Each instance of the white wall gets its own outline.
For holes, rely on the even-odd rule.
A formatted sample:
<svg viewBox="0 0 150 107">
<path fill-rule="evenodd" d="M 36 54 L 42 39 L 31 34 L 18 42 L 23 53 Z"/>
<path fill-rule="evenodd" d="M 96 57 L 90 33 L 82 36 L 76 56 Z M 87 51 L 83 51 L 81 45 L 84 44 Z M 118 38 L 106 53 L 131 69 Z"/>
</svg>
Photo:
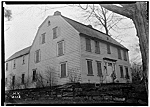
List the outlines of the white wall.
<svg viewBox="0 0 150 107">
<path fill-rule="evenodd" d="M 128 55 L 127 56 L 127 61 L 125 61 L 122 59 L 124 59 L 123 55 L 123 51 L 121 48 L 121 52 L 122 60 L 121 60 L 119 59 L 118 58 L 118 53 L 117 49 L 114 45 L 110 45 L 111 53 L 112 54 L 107 54 L 107 47 L 106 43 L 105 43 L 101 41 L 100 42 L 100 54 L 96 54 L 95 51 L 95 44 L 94 40 L 91 40 L 91 46 L 92 52 L 87 52 L 86 49 L 86 41 L 84 36 L 82 36 L 80 37 L 81 45 L 81 52 L 82 58 L 81 62 L 82 66 L 82 76 L 83 82 L 89 82 L 90 79 L 90 82 L 99 82 L 100 80 L 98 76 L 97 75 L 97 68 L 96 61 L 101 61 L 102 69 L 103 73 L 104 71 L 103 66 L 104 68 L 104 63 L 103 58 L 106 57 L 108 58 L 117 60 L 116 64 L 115 68 L 116 66 L 116 71 L 117 77 L 120 83 L 124 82 L 122 83 L 126 82 L 125 78 L 120 78 L 120 70 L 119 65 L 123 65 L 124 76 L 126 74 L 125 71 L 124 65 L 125 66 L 127 66 L 129 71 L 130 79 L 131 79 L 130 65 Z M 93 68 L 94 76 L 87 76 L 88 71 L 87 66 L 87 60 L 85 59 L 91 59 L 93 60 L 92 63 Z"/>
<path fill-rule="evenodd" d="M 32 79 L 32 75 L 33 69 L 39 69 L 37 70 L 43 72 L 42 74 L 45 75 L 44 72 L 49 66 L 52 67 L 54 67 L 58 75 L 58 80 L 57 84 L 62 84 L 67 82 L 68 80 L 68 78 L 60 78 L 60 63 L 63 62 L 67 61 L 67 69 L 74 68 L 78 68 L 80 72 L 80 41 L 78 32 L 67 23 L 64 19 L 59 16 L 54 16 L 47 18 L 47 19 L 39 29 L 30 51 L 30 61 L 29 74 Z M 62 41 L 60 40 L 64 40 L 64 55 L 58 57 L 57 54 L 57 42 Z M 37 50 L 40 49 L 41 51 L 41 60 L 39 63 L 35 63 L 34 60 L 34 55 L 36 50 Z M 59 27 L 59 37 L 55 39 L 53 39 L 53 33 L 52 29 L 57 26 Z M 39 44 L 39 39 L 42 33 L 45 33 L 46 31 L 46 43 L 44 44 Z M 50 19 L 51 24 L 48 28 L 47 23 Z"/>
</svg>

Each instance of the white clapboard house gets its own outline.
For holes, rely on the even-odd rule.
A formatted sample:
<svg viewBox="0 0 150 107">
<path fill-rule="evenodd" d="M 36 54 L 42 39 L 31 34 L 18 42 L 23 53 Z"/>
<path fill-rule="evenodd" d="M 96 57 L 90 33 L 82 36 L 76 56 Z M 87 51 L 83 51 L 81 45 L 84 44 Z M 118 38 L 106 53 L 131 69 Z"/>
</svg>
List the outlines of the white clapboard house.
<svg viewBox="0 0 150 107">
<path fill-rule="evenodd" d="M 106 83 L 117 82 L 121 83 L 132 82 L 128 52 L 128 49 L 119 43 L 111 37 L 95 29 L 90 25 L 85 25 L 73 20 L 63 16 L 60 12 L 56 11 L 53 16 L 48 16 L 44 21 L 39 27 L 34 40 L 31 46 L 24 49 L 14 54 L 9 58 L 5 61 L 6 69 L 5 76 L 6 86 L 8 90 L 13 84 L 13 89 L 16 88 L 37 87 L 41 86 L 54 85 L 64 84 L 69 82 L 92 83 Z"/>
</svg>

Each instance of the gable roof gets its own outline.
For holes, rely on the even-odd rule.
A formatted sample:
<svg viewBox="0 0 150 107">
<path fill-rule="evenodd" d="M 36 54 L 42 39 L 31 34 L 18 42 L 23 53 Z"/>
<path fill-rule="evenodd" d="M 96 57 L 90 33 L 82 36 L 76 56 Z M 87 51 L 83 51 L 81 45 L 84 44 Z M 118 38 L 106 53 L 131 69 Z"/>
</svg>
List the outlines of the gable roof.
<svg viewBox="0 0 150 107">
<path fill-rule="evenodd" d="M 104 33 L 97 30 L 93 28 L 88 27 L 88 26 L 73 20 L 68 18 L 61 15 L 65 20 L 79 32 L 80 32 L 81 36 L 83 34 L 84 35 L 96 38 L 101 40 L 112 44 L 120 47 L 124 49 L 128 50 L 128 49 L 114 39 L 108 35 L 107 35 Z"/>
<path fill-rule="evenodd" d="M 27 47 L 17 52 L 7 59 L 6 62 L 7 62 L 15 58 L 17 58 L 27 54 L 29 54 L 29 53 L 31 46 Z"/>
</svg>

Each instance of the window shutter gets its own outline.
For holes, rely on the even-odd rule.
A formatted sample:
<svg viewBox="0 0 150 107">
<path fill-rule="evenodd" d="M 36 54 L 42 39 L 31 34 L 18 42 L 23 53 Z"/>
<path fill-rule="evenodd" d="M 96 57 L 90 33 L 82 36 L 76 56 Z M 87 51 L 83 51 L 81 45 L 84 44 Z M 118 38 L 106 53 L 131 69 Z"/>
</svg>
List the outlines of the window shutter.
<svg viewBox="0 0 150 107">
<path fill-rule="evenodd" d="M 15 76 L 13 76 L 12 81 L 12 85 L 15 85 Z"/>
<path fill-rule="evenodd" d="M 22 84 L 24 84 L 24 78 L 25 74 L 22 74 Z"/>
</svg>

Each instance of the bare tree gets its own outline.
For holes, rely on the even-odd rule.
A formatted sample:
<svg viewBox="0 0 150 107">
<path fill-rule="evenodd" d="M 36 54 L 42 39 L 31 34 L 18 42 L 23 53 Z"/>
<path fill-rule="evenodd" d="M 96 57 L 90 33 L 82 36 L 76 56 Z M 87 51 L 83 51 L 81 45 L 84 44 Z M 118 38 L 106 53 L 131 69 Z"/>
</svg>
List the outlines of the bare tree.
<svg viewBox="0 0 150 107">
<path fill-rule="evenodd" d="M 121 21 L 124 19 L 128 19 L 120 15 L 118 15 L 113 12 L 109 11 L 101 6 L 100 5 L 96 5 L 92 4 L 90 5 L 87 4 L 85 8 L 83 6 L 82 8 L 82 4 L 81 6 L 80 4 L 76 6 L 80 7 L 83 11 L 84 13 L 83 17 L 86 17 L 86 19 L 91 20 L 94 24 L 94 26 L 100 26 L 100 29 L 104 29 L 105 31 L 104 33 L 108 35 L 111 35 L 110 31 L 111 33 L 111 29 L 112 30 L 116 32 L 118 32 L 119 28 L 120 30 L 130 28 L 134 26 L 129 26 L 131 27 L 127 26 L 126 28 L 124 24 L 124 28 L 118 26 L 120 25 L 118 23 L 122 24 L 121 23 Z"/>
<path fill-rule="evenodd" d="M 81 75 L 78 68 L 70 68 L 72 69 L 68 69 L 69 82 L 72 83 L 76 83 L 80 82 L 81 78 Z"/>
<path fill-rule="evenodd" d="M 4 17 L 7 18 L 7 21 L 10 21 L 12 17 L 12 13 L 11 10 L 4 8 Z"/>
<path fill-rule="evenodd" d="M 47 69 L 45 71 L 45 79 L 47 83 L 47 86 L 51 86 L 49 87 L 56 85 L 56 84 L 58 81 L 58 77 L 57 73 L 58 73 L 55 69 L 54 67 L 49 67 L 51 66 L 47 67 Z"/>
<path fill-rule="evenodd" d="M 45 87 L 44 78 L 42 74 L 40 73 L 42 72 L 38 72 L 38 74 L 36 74 L 36 87 Z"/>
<path fill-rule="evenodd" d="M 148 90 L 148 86 L 147 81 L 148 77 L 147 73 L 148 75 L 148 57 L 149 59 L 148 55 L 149 49 L 148 45 L 149 41 L 149 36 L 148 38 L 149 34 L 148 27 L 149 26 L 148 19 L 148 11 L 147 4 L 148 6 L 147 2 L 133 2 L 135 3 L 125 4 L 120 4 L 120 6 L 118 6 L 110 4 L 99 4 L 103 7 L 111 11 L 124 16 L 128 18 L 132 19 L 133 22 L 135 26 L 137 32 L 137 36 L 139 39 L 140 50 L 141 52 L 142 58 L 143 74 L 143 78 L 145 82 L 146 89 Z"/>
</svg>

